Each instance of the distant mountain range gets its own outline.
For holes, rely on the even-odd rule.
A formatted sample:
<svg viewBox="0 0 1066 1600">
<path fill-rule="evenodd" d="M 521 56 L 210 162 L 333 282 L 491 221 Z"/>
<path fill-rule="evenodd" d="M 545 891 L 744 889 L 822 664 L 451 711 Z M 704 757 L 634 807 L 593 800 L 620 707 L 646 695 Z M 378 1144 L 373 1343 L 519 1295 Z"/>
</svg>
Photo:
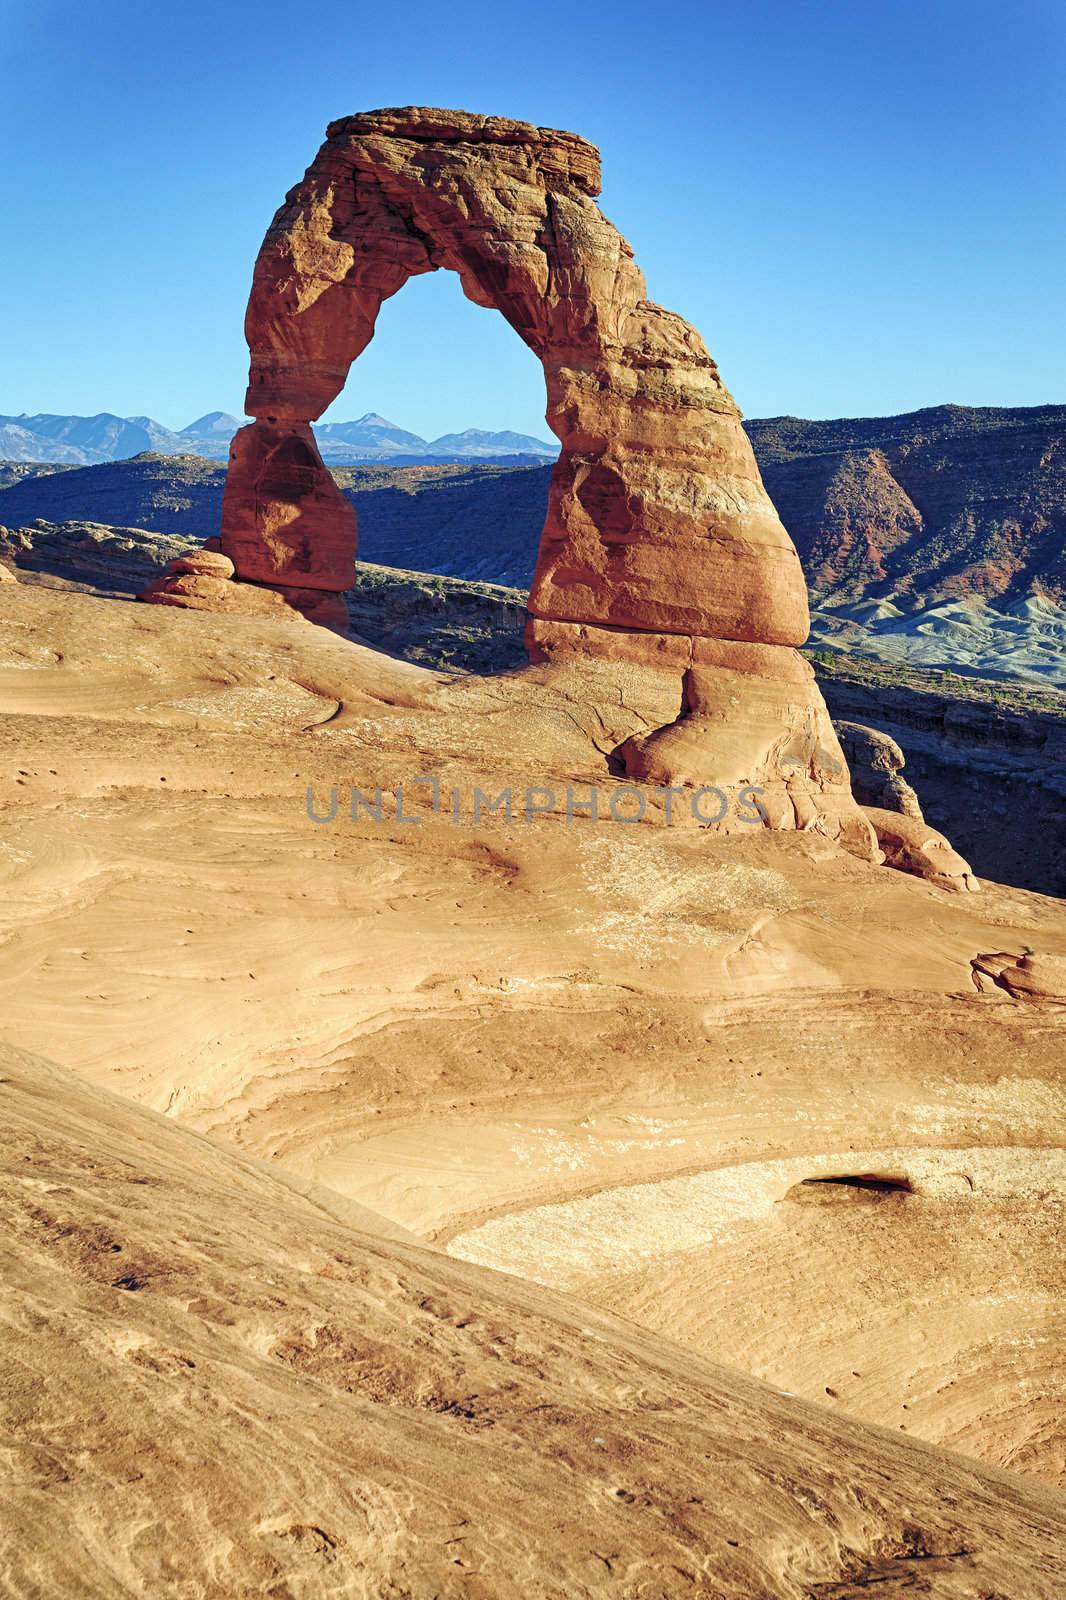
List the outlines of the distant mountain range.
<svg viewBox="0 0 1066 1600">
<path fill-rule="evenodd" d="M 54 414 L 0 416 L 0 460 L 82 466 L 127 459 L 148 451 L 164 456 L 195 455 L 213 460 L 227 460 L 230 440 L 242 422 L 226 412 L 209 412 L 177 432 L 145 416 L 123 418 L 107 412 L 88 417 Z M 376 462 L 409 465 L 472 461 L 518 466 L 554 460 L 559 446 L 518 432 L 469 429 L 428 441 L 372 412 L 352 421 L 314 426 L 324 460 L 333 466 Z"/>
<path fill-rule="evenodd" d="M 1061 625 L 1029 600 L 1066 606 L 1066 405 L 1014 409 L 941 406 L 896 417 L 813 421 L 787 417 L 746 422 L 766 485 L 797 547 L 816 606 L 839 614 L 845 631 L 855 625 L 887 637 L 921 628 L 930 640 L 963 626 L 956 602 L 982 602 L 1008 619 L 988 644 L 988 616 L 978 608 L 970 619 L 975 654 L 987 665 L 996 652 L 1007 653 L 1006 632 L 1043 633 L 1049 650 L 1062 651 Z M 361 558 L 393 566 L 522 586 L 529 583 L 546 508 L 551 457 L 489 452 L 524 440 L 519 434 L 470 432 L 433 441 L 443 454 L 411 469 L 411 435 L 375 415 L 321 429 L 333 476 L 359 509 Z M 41 517 L 56 522 L 74 519 L 203 537 L 218 532 L 224 474 L 218 444 L 210 460 L 186 447 L 183 460 L 158 452 L 81 468 L 58 463 L 0 462 L 0 525 L 18 529 Z M 147 424 L 97 417 L 97 449 L 122 437 L 108 423 L 131 428 Z M 234 420 L 213 414 L 190 426 L 222 436 Z M 915 612 L 946 603 L 950 609 L 914 622 Z M 63 419 L 52 418 L 54 445 L 64 443 Z M 363 452 L 348 464 L 332 454 L 343 450 Z"/>
</svg>

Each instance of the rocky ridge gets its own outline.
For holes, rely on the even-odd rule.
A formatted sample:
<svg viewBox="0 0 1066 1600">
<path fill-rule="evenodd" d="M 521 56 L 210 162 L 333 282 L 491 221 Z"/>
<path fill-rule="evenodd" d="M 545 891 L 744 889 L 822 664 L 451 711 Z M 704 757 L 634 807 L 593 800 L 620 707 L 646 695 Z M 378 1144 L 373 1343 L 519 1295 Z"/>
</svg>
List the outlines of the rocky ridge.
<svg viewBox="0 0 1066 1600">
<path fill-rule="evenodd" d="M 808 421 L 795 418 L 760 419 L 747 424 L 768 489 L 795 541 L 817 601 L 847 602 L 909 596 L 952 600 L 971 595 L 1011 603 L 1039 592 L 1057 604 L 1066 599 L 1066 406 L 1046 406 L 1013 409 L 939 406 L 896 417 Z"/>
</svg>

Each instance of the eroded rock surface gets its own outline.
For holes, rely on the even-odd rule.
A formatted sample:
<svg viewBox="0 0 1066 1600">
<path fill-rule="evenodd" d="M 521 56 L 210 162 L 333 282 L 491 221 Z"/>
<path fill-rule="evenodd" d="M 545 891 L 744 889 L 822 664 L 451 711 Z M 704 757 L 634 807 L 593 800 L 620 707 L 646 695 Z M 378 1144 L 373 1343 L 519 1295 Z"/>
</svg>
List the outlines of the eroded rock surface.
<svg viewBox="0 0 1066 1600">
<path fill-rule="evenodd" d="M 848 721 L 834 721 L 834 727 L 850 767 L 855 796 L 862 803 L 901 813 L 922 821 L 922 812 L 918 796 L 903 774 L 905 759 L 902 749 L 891 736 L 868 726 Z"/>
<path fill-rule="evenodd" d="M 442 676 L 307 625 L 120 603 L 25 583 L 7 590 L 0 617 L 4 824 L 0 866 L 0 1006 L 6 1034 L 184 1125 L 357 1200 L 460 1255 L 559 1287 L 810 1401 L 1017 1472 L 1066 1483 L 1061 1384 L 1064 1089 L 1061 1004 L 972 981 L 974 957 L 1004 951 L 1001 969 L 1066 957 L 1062 904 L 984 882 L 981 894 L 943 894 L 907 873 L 878 870 L 811 832 L 692 825 L 684 795 L 673 826 L 651 813 L 636 827 L 612 820 L 602 754 L 672 711 L 661 676 L 634 664 L 577 661 L 478 678 Z M 248 1323 L 222 1367 L 236 1373 L 275 1293 L 244 1259 L 223 1261 L 210 1287 L 176 1280 L 174 1338 L 199 1317 L 181 1308 L 202 1292 Z M 779 1204 L 797 1183 L 906 1176 L 913 1192 L 845 1206 Z M 549 1483 L 563 1433 L 537 1390 L 515 1393 L 539 1452 L 532 1470 Z M 207 1365 L 209 1412 L 188 1438 L 222 1453 L 218 1370 Z M 158 1294 L 155 1279 L 139 1294 L 105 1285 L 121 1329 Z M 324 1284 L 294 1224 L 283 1251 L 305 1287 Z M 116 1393 L 107 1413 L 157 1421 L 158 1396 Z M 354 1304 L 344 1313 L 372 1372 L 377 1326 Z M 309 1459 L 313 1496 L 300 1520 L 329 1529 L 320 1462 Z M 382 821 L 349 810 L 349 785 L 385 795 Z M 554 790 L 554 807 L 526 823 L 521 802 L 528 785 Z M 474 818 L 474 798 L 511 788 L 517 809 Z M 137 1520 L 172 1476 L 130 1485 Z M 90 1444 L 100 1405 L 85 1419 L 84 1348 L 70 1360 Z M 226 1530 L 247 1553 L 252 1504 L 242 1500 Z M 1032 1584 L 988 1574 L 985 1592 L 1030 1596 Z M 81 1484 L 88 1518 L 111 1503 L 91 1476 Z M 337 788 L 338 817 L 321 827 L 304 810 L 308 786 L 320 816 Z M 582 803 L 601 788 L 601 817 L 567 811 L 569 785 Z M 486 1385 L 467 1361 L 467 1386 L 441 1394 L 462 1404 Z M 111 1276 L 137 1270 L 128 1228 L 114 1228 L 126 1258 Z M 300 1440 L 270 1402 L 269 1439 Z M 156 1244 L 174 1266 L 173 1207 Z M 595 1463 L 599 1425 L 574 1422 Z M 738 1594 L 776 1590 L 746 1570 Z M 219 1358 L 215 1322 L 202 1343 L 204 1362 Z M 609 1394 L 643 1408 L 643 1384 Z M 306 1328 L 322 1326 L 324 1312 L 302 1299 Z M 440 773 L 440 810 L 434 814 L 426 773 Z M 234 1285 L 245 1285 L 254 1303 L 237 1313 Z"/>
<path fill-rule="evenodd" d="M 206 545 L 168 560 L 164 574 L 146 587 L 138 597 L 146 603 L 174 606 L 183 609 L 202 610 L 294 621 L 309 621 L 344 633 L 348 626 L 347 608 L 339 595 L 316 588 L 281 587 L 234 581 L 234 564 L 228 556 Z"/>
<path fill-rule="evenodd" d="M 798 1400 L 567 1297 L 449 1258 L 339 1195 L 222 1147 L 21 1051 L 0 1044 L 0 1205 L 4 1219 L 5 1310 L 0 1341 L 10 1373 L 0 1575 L 5 1595 L 403 1595 L 521 1600 L 627 1594 L 809 1597 L 913 1587 L 949 1600 L 1003 1594 L 1055 1600 L 1065 1571 L 1061 1496 Z"/>
<path fill-rule="evenodd" d="M 223 499 L 223 547 L 243 579 L 339 592 L 352 586 L 356 545 L 356 515 L 321 460 L 309 425 L 260 421 L 240 430 L 233 440 Z"/>
<path fill-rule="evenodd" d="M 222 579 L 232 579 L 235 571 L 233 562 L 219 550 L 203 548 L 172 559 L 168 562 L 167 571 L 173 574 L 193 574 L 204 575 Z"/>
<path fill-rule="evenodd" d="M 996 988 L 1003 990 L 1016 999 L 1066 1003 L 1066 957 L 1026 951 L 1016 956 L 1007 952 L 984 953 L 971 961 L 974 983 L 979 992 L 987 993 Z"/>
<path fill-rule="evenodd" d="M 955 851 L 946 838 L 919 818 L 866 805 L 863 810 L 872 824 L 887 865 L 930 881 L 939 887 L 954 892 L 973 892 L 980 886 L 967 861 Z"/>
</svg>

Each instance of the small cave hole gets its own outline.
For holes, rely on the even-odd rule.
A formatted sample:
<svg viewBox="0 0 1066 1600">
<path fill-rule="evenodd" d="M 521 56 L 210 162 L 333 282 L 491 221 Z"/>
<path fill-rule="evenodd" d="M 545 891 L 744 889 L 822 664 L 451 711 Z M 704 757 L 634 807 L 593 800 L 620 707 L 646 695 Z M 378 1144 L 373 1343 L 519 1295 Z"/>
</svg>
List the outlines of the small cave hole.
<svg viewBox="0 0 1066 1600">
<path fill-rule="evenodd" d="M 913 1193 L 913 1186 L 908 1177 L 900 1175 L 858 1174 L 856 1175 L 833 1175 L 802 1180 L 807 1185 L 830 1184 L 880 1192 L 896 1192 Z"/>
<path fill-rule="evenodd" d="M 911 1180 L 903 1174 L 891 1173 L 859 1173 L 855 1174 L 834 1174 L 807 1178 L 792 1186 L 784 1196 L 785 1201 L 827 1204 L 854 1201 L 872 1201 L 915 1193 Z"/>
</svg>

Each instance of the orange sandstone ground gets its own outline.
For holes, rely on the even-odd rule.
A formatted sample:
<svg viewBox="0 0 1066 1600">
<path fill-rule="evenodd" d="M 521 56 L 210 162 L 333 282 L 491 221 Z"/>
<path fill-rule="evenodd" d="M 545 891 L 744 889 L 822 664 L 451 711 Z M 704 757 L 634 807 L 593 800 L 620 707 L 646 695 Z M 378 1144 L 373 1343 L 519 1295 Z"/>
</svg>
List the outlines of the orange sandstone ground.
<svg viewBox="0 0 1066 1600">
<path fill-rule="evenodd" d="M 531 824 L 471 816 L 473 788 L 610 785 L 600 727 L 570 681 L 543 670 L 484 680 L 443 678 L 302 623 L 209 615 L 7 585 L 0 625 L 0 1000 L 5 1158 L 4 1450 L 5 1591 L 15 1595 L 671 1595 L 838 1597 L 902 1590 L 964 1598 L 1061 1596 L 1066 1452 L 1063 1399 L 1064 1005 L 1051 992 L 1018 999 L 974 968 L 983 956 L 1033 953 L 1047 974 L 1066 956 L 1063 903 L 992 884 L 962 896 L 850 856 L 816 833 L 743 833 L 545 816 Z M 406 785 L 414 824 L 345 817 L 347 792 Z M 460 824 L 427 811 L 427 773 L 460 792 Z M 337 821 L 317 826 L 305 812 L 305 788 L 341 794 Z"/>
</svg>

